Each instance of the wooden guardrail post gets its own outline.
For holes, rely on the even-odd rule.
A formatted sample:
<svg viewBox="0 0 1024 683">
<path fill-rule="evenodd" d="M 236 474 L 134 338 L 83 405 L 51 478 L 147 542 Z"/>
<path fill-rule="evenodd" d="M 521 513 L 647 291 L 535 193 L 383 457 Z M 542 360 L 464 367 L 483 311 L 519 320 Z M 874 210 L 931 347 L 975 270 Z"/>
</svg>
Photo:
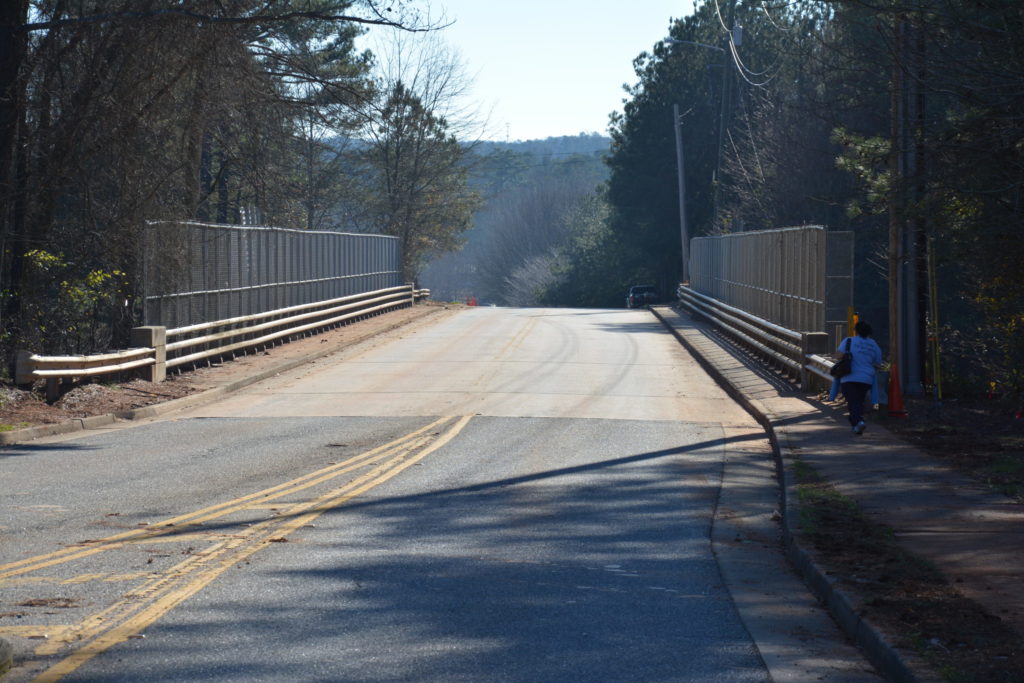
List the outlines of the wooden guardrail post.
<svg viewBox="0 0 1024 683">
<path fill-rule="evenodd" d="M 20 350 L 16 356 L 15 381 L 16 385 L 29 385 L 33 384 L 36 378 L 33 374 L 37 368 L 38 364 L 32 352 L 25 350 Z M 45 395 L 47 402 L 52 403 L 58 399 L 60 395 L 60 378 L 56 377 L 47 377 L 45 387 Z"/>
<path fill-rule="evenodd" d="M 141 371 L 142 378 L 151 382 L 160 382 L 166 379 L 166 327 L 160 326 L 135 327 L 131 331 L 130 342 L 133 347 L 144 347 L 153 348 L 155 352 L 154 356 L 155 360 L 154 364 L 143 367 Z"/>
<path fill-rule="evenodd" d="M 801 334 L 801 369 L 800 376 L 801 388 L 805 390 L 810 389 L 810 377 L 811 373 L 807 370 L 807 356 L 825 354 L 830 350 L 830 343 L 829 334 L 824 332 L 805 332 Z"/>
<path fill-rule="evenodd" d="M 21 350 L 16 353 L 15 374 L 15 384 L 20 386 L 32 384 L 35 379 L 32 374 L 35 368 L 32 359 L 32 352 L 25 350 Z"/>
</svg>

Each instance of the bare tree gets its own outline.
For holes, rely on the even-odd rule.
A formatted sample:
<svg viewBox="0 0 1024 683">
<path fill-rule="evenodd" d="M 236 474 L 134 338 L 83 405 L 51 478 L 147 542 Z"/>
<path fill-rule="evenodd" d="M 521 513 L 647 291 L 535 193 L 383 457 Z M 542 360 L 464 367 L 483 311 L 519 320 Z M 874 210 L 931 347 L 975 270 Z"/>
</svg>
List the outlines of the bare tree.
<svg viewBox="0 0 1024 683">
<path fill-rule="evenodd" d="M 458 55 L 435 34 L 412 36 L 396 35 L 379 47 L 377 89 L 381 96 L 361 132 L 367 146 L 363 157 L 368 181 L 364 228 L 402 237 L 402 270 L 406 280 L 414 280 L 428 257 L 457 249 L 460 235 L 469 228 L 480 196 L 468 186 L 468 157 L 471 141 L 483 128 L 476 111 L 463 105 L 470 83 Z"/>
</svg>

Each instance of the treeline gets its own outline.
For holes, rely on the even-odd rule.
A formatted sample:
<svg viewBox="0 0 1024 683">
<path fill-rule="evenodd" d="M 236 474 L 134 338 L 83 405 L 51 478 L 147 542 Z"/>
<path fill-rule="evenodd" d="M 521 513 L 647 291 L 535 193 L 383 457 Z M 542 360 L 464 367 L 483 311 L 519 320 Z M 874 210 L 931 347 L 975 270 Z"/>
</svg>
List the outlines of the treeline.
<svg viewBox="0 0 1024 683">
<path fill-rule="evenodd" d="M 889 300 L 916 279 L 916 318 L 908 322 L 923 346 L 929 338 L 941 339 L 947 383 L 980 390 L 994 380 L 1019 396 L 1024 378 L 1024 225 L 1024 88 L 1024 54 L 1019 43 L 1024 27 L 1024 4 L 1013 0 L 802 0 L 782 2 L 711 0 L 700 3 L 693 15 L 670 23 L 670 40 L 660 40 L 634 61 L 637 78 L 622 112 L 612 119 L 608 182 L 572 242 L 559 282 L 540 296 L 541 301 L 566 305 L 618 305 L 625 287 L 637 281 L 673 288 L 680 275 L 680 240 L 673 105 L 679 106 L 686 173 L 686 203 L 691 236 L 812 224 L 855 232 L 857 249 L 855 307 L 874 324 L 884 348 L 893 338 L 888 316 L 909 302 Z M 919 348 L 921 381 L 932 382 L 937 359 Z"/>
<path fill-rule="evenodd" d="M 83 353 L 125 345 L 129 328 L 138 323 L 142 274 L 139 246 L 147 221 L 165 220 L 255 224 L 298 229 L 340 229 L 395 234 L 403 237 L 403 275 L 413 280 L 429 252 L 452 248 L 478 203 L 476 193 L 468 187 L 463 136 L 470 121 L 456 106 L 465 84 L 457 59 L 439 41 L 413 3 L 379 3 L 372 0 L 172 0 L 10 0 L 0 4 L 0 352 L 8 360 L 19 347 L 46 353 Z M 356 46 L 359 35 L 378 27 L 395 35 L 372 52 Z"/>
<path fill-rule="evenodd" d="M 472 228 L 463 235 L 465 245 L 460 251 L 437 258 L 424 270 L 422 281 L 435 298 L 519 306 L 534 306 L 545 302 L 564 279 L 573 242 L 583 229 L 581 219 L 586 206 L 595 201 L 600 186 L 607 178 L 607 167 L 604 162 L 610 140 L 595 133 L 509 143 L 481 142 L 475 146 L 469 160 L 471 183 L 484 200 L 474 218 Z"/>
</svg>

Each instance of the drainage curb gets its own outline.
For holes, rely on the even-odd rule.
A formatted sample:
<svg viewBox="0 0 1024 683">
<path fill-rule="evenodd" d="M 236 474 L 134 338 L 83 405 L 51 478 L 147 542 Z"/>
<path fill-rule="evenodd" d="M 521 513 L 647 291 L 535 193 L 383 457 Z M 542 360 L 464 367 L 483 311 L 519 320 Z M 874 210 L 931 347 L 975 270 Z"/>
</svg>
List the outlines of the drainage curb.
<svg viewBox="0 0 1024 683">
<path fill-rule="evenodd" d="M 707 358 L 654 308 L 650 307 L 651 311 L 710 376 L 765 429 L 771 444 L 780 487 L 783 539 L 787 557 L 816 597 L 824 604 L 839 626 L 864 652 L 868 659 L 887 680 L 911 683 L 919 680 L 910 668 L 904 658 L 873 625 L 858 614 L 854 600 L 838 587 L 800 543 L 798 533 L 794 530 L 799 521 L 799 499 L 790 468 L 786 466 L 773 414 L 756 401 L 749 398 L 721 372 L 717 366 Z"/>
<path fill-rule="evenodd" d="M 201 392 L 168 401 L 121 412 L 75 419 L 55 424 L 34 426 L 0 433 L 0 446 L 20 443 L 47 436 L 60 435 L 104 427 L 120 420 L 133 421 L 161 416 L 171 412 L 199 405 L 239 390 L 247 386 L 301 366 L 342 349 L 428 318 L 445 309 L 438 308 L 424 313 L 421 317 L 400 323 L 396 323 L 376 331 L 348 340 L 342 346 L 331 346 L 284 362 L 273 367 L 224 385 L 214 387 Z"/>
</svg>

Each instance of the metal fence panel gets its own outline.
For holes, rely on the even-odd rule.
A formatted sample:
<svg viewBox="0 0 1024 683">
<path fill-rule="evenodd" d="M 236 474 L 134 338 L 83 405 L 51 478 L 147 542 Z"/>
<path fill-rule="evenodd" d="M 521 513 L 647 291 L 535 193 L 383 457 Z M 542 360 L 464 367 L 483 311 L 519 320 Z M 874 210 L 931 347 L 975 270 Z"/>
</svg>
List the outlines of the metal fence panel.
<svg viewBox="0 0 1024 683">
<path fill-rule="evenodd" d="M 390 236 L 218 225 L 183 222 L 154 222 L 147 225 L 143 253 L 144 324 L 177 327 L 248 315 L 401 285 L 399 238 Z"/>
<path fill-rule="evenodd" d="M 696 291 L 788 329 L 804 332 L 827 331 L 838 322 L 846 323 L 848 306 L 852 305 L 853 275 L 853 233 L 828 231 L 821 226 L 807 226 L 694 238 L 690 246 L 690 287 Z"/>
</svg>

